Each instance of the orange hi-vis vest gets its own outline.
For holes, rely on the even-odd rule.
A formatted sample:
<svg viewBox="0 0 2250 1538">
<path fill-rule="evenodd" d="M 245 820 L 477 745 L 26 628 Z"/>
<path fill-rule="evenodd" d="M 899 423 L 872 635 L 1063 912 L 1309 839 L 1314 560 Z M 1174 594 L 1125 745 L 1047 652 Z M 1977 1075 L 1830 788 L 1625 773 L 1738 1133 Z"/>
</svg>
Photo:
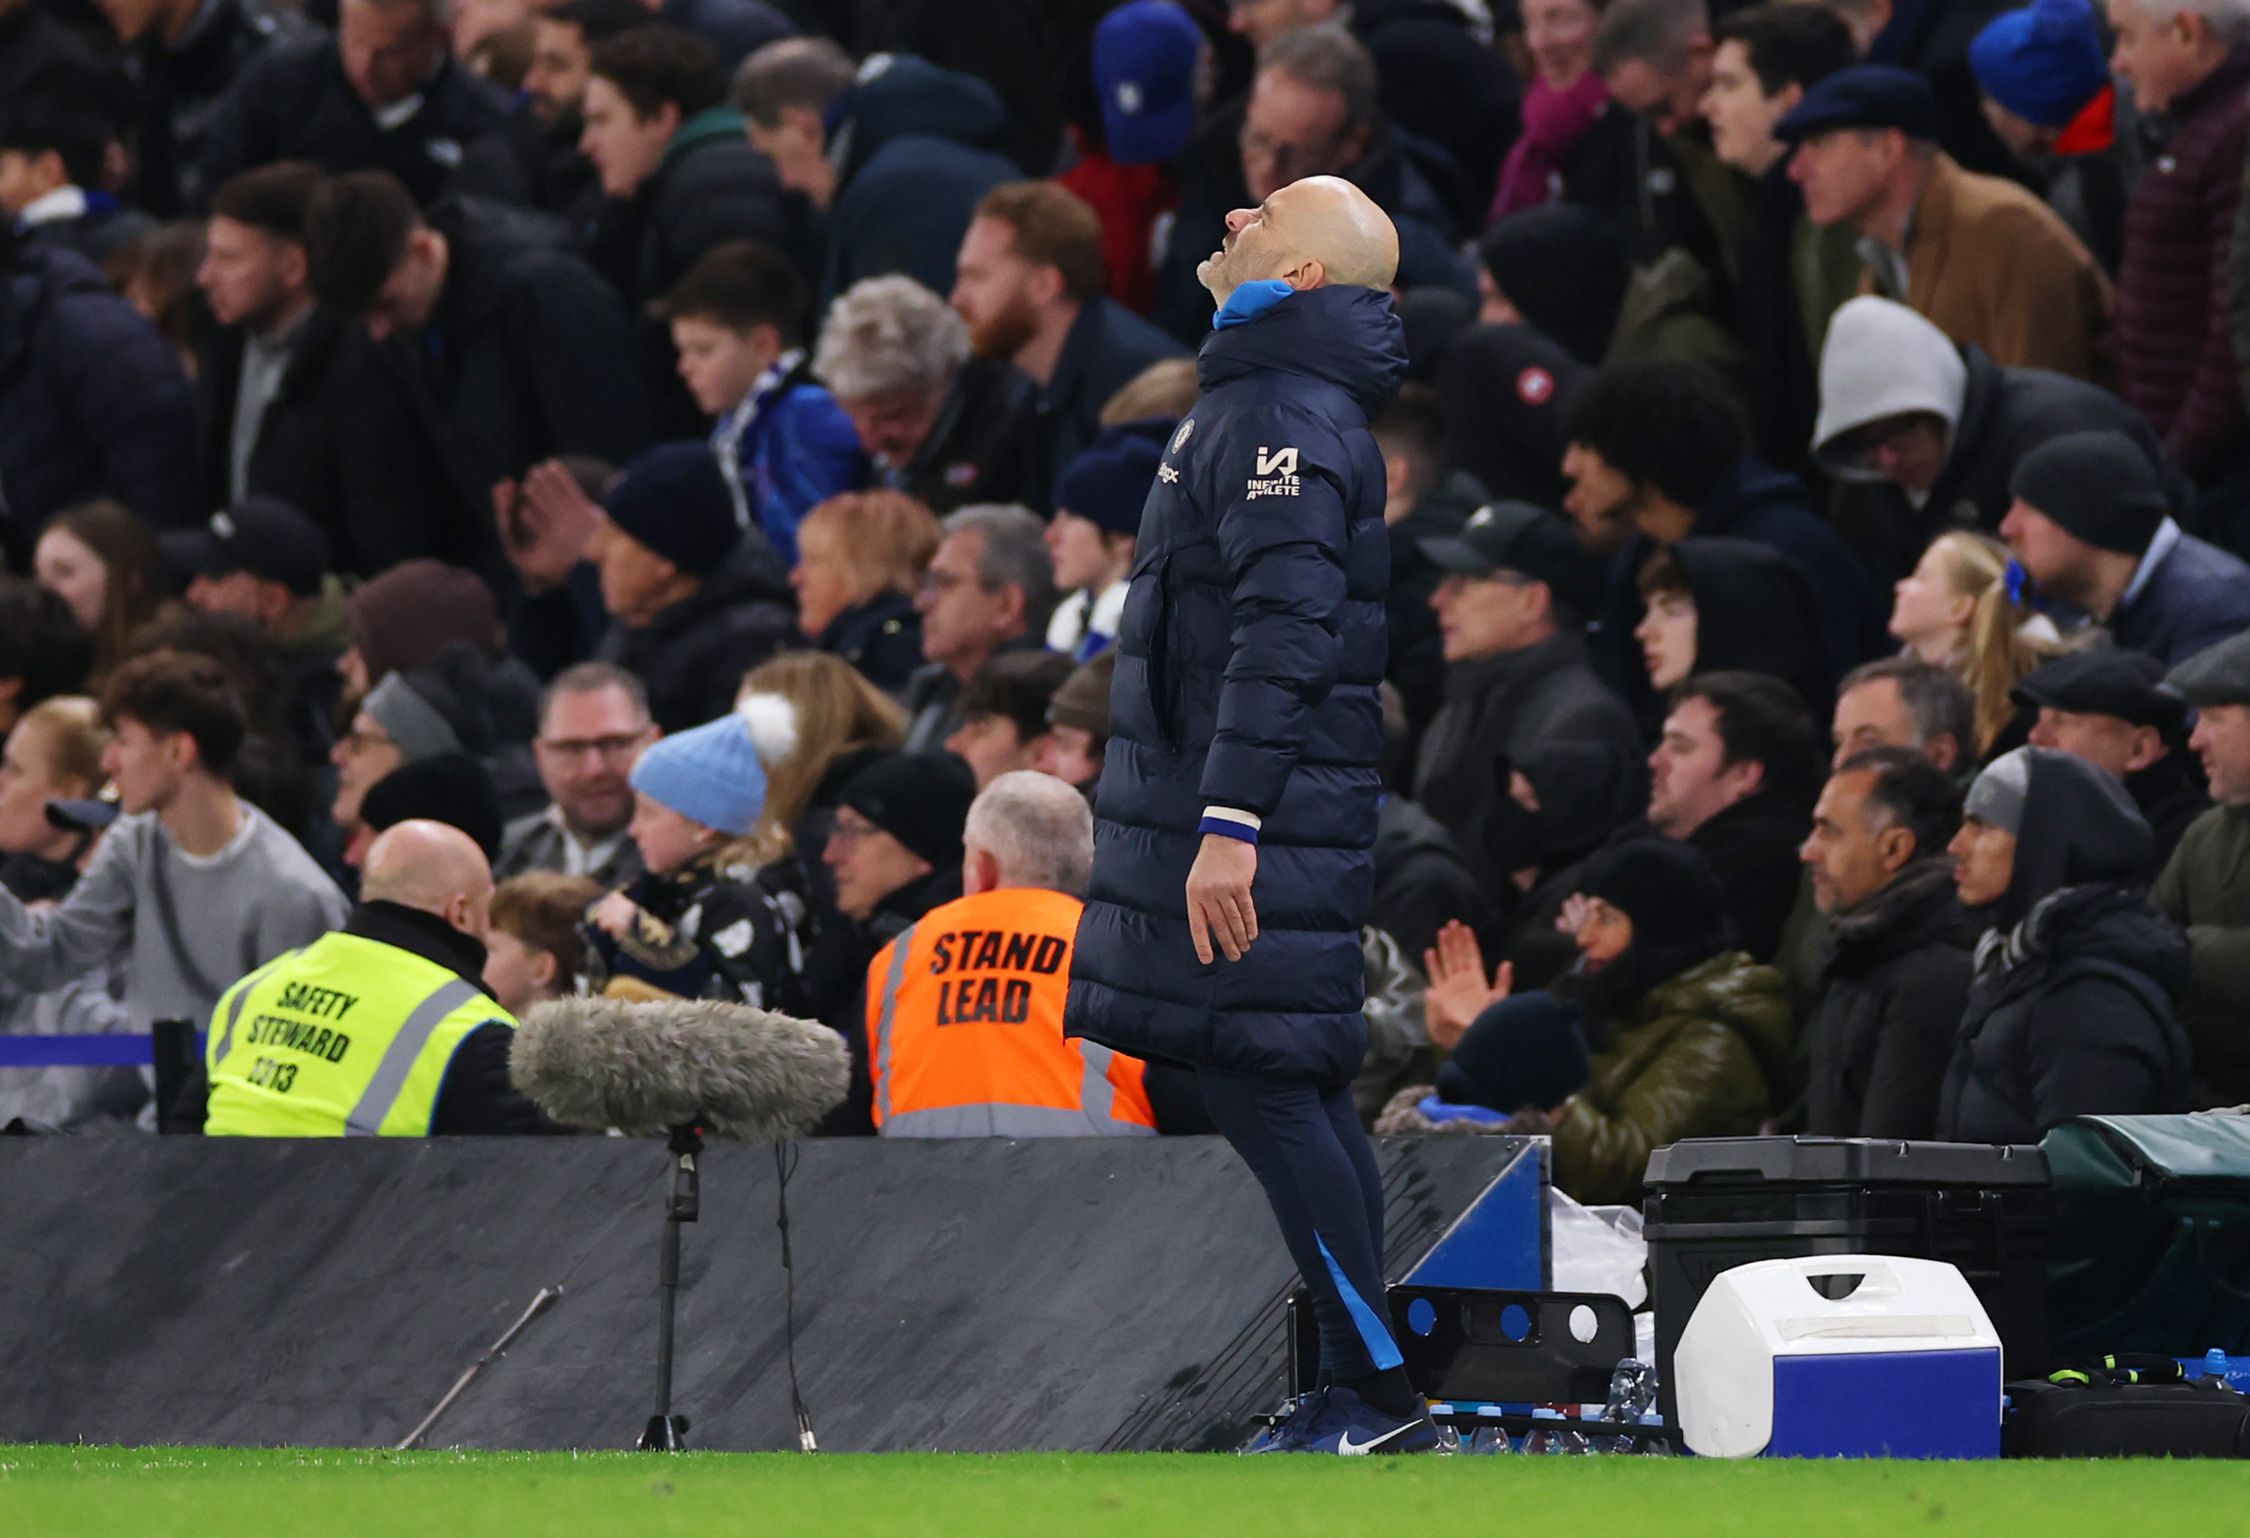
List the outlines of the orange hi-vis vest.
<svg viewBox="0 0 2250 1538">
<path fill-rule="evenodd" d="M 1062 1032 L 1072 948 L 1083 904 L 1067 894 L 1044 889 L 1005 888 L 952 901 L 929 912 L 876 955 L 868 974 L 867 1042 L 877 1130 L 888 1137 L 1020 1137 L 1152 1135 L 1156 1129 L 1140 1061 Z"/>
</svg>

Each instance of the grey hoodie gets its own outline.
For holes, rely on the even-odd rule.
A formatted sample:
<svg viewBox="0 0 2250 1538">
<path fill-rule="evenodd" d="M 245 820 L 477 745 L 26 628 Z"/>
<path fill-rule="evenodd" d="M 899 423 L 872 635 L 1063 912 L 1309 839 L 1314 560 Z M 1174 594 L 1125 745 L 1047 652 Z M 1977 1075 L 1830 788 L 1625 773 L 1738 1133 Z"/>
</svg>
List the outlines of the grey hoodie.
<svg viewBox="0 0 2250 1538">
<path fill-rule="evenodd" d="M 1812 448 L 1821 468 L 1841 480 L 1872 482 L 1883 479 L 1855 461 L 1835 454 L 1836 440 L 1871 423 L 1909 413 L 1933 413 L 1945 421 L 1949 444 L 1957 433 L 1967 397 L 1968 369 L 1958 347 L 1940 328 L 1905 305 L 1872 295 L 1852 299 L 1835 312 L 1822 350 L 1819 369 L 1820 399 Z"/>
</svg>

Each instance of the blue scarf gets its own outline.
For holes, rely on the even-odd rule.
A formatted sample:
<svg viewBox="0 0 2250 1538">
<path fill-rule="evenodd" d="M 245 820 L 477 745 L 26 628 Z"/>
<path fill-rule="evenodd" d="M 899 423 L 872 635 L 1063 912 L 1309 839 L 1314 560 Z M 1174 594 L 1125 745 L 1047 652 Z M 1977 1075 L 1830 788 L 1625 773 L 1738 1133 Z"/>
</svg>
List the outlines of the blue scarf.
<svg viewBox="0 0 2250 1538">
<path fill-rule="evenodd" d="M 1214 329 L 1225 329 L 1257 319 L 1296 291 L 1285 280 L 1253 280 L 1236 287 L 1214 318 Z"/>
</svg>

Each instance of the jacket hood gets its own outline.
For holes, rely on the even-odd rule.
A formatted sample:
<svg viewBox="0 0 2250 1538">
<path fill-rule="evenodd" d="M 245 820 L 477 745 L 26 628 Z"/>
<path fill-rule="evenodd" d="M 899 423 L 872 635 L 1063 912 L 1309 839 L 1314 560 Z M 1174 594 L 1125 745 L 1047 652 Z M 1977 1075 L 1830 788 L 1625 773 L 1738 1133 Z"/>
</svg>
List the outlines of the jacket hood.
<svg viewBox="0 0 2250 1538">
<path fill-rule="evenodd" d="M 1206 392 L 1252 373 L 1275 372 L 1307 376 L 1343 389 L 1370 419 L 1389 403 L 1405 379 L 1406 361 L 1403 332 L 1388 291 L 1340 285 L 1292 293 L 1243 323 L 1213 331 L 1198 356 L 1199 379 Z"/>
<path fill-rule="evenodd" d="M 1944 419 L 1950 440 L 1961 421 L 1967 389 L 1967 367 L 1959 348 L 1936 325 L 1901 303 L 1874 296 L 1860 296 L 1837 309 L 1820 356 L 1819 405 L 1812 452 L 1822 468 L 1839 478 L 1865 482 L 1878 478 L 1854 461 L 1834 455 L 1836 440 L 1872 422 L 1908 413 L 1932 413 Z"/>
<path fill-rule="evenodd" d="M 995 149 L 1008 124 L 1007 112 L 996 92 L 983 79 L 937 66 L 909 54 L 876 54 L 862 65 L 857 82 L 830 109 L 828 155 L 838 169 L 840 183 L 847 183 L 887 142 L 915 135 L 951 140 L 975 148 Z"/>
<path fill-rule="evenodd" d="M 2002 970 L 2015 975 L 2006 986 L 2012 992 L 2022 978 L 2042 977 L 2051 966 L 2076 962 L 2104 963 L 2137 972 L 2153 981 L 2176 1003 L 2190 982 L 2190 954 L 2187 938 L 2180 926 L 2156 909 L 2144 891 L 2110 882 L 2099 882 L 2057 891 L 2035 905 L 2026 919 L 2011 930 L 1989 932 L 1980 940 L 1975 960 L 1980 978 Z"/>
<path fill-rule="evenodd" d="M 2125 788 L 2106 773 L 2064 752 L 2028 746 L 1997 760 L 1984 774 L 2006 773 L 2008 761 L 2020 755 L 2028 770 L 2013 871 L 2008 889 L 1998 901 L 1978 913 L 1998 928 L 2009 929 L 2022 922 L 2040 902 L 2067 888 L 2099 883 L 2131 883 L 2149 860 L 2154 835 Z"/>
<path fill-rule="evenodd" d="M 1679 541 L 1672 549 L 1673 558 L 1688 581 L 1696 607 L 1695 673 L 1738 669 L 1777 677 L 1802 692 L 1817 690 L 1818 625 L 1811 585 L 1798 569 L 1769 547 L 1734 538 L 1697 536 Z"/>
</svg>

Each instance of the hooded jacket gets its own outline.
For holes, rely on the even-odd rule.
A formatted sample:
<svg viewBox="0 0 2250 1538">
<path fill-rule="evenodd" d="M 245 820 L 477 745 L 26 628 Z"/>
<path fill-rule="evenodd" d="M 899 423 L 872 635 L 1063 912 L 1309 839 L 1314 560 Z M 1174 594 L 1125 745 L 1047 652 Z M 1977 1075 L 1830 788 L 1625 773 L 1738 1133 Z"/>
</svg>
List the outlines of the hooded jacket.
<svg viewBox="0 0 2250 1538">
<path fill-rule="evenodd" d="M 2100 770 L 2061 752 L 2027 747 L 2028 779 L 2011 883 L 1998 901 L 1971 913 L 1989 925 L 1978 943 L 1969 993 L 1941 1095 L 1935 1133 L 1941 1141 L 2032 1143 L 2061 1121 L 2087 1114 L 2161 1114 L 2183 1109 L 2188 1089 L 2188 1042 L 2173 1009 L 2188 980 L 2188 944 L 2177 926 L 2156 909 L 2135 881 L 2149 851 L 2150 833 L 2122 786 Z"/>
<path fill-rule="evenodd" d="M 784 569 L 762 537 L 752 532 L 707 575 L 695 593 L 661 612 L 644 628 L 615 624 L 596 652 L 596 659 L 615 663 L 640 678 L 647 687 L 651 716 L 667 734 L 712 720 L 731 712 L 742 675 L 796 639 L 794 599 Z"/>
<path fill-rule="evenodd" d="M 1007 132 L 1008 111 L 985 81 L 904 54 L 880 54 L 863 64 L 858 82 L 831 108 L 827 150 L 837 169 L 837 193 L 829 214 L 820 308 L 862 277 L 902 272 L 943 297 L 952 291 L 958 247 L 979 201 L 995 186 L 1021 178 L 1022 171 L 997 148 Z"/>
<path fill-rule="evenodd" d="M 1089 899 L 1076 942 L 1066 1030 L 1135 1055 L 1323 1084 L 1349 1082 L 1366 1050 L 1360 930 L 1366 919 L 1380 788 L 1387 554 L 1382 458 L 1367 424 L 1403 381 L 1405 353 L 1388 293 L 1349 286 L 1285 293 L 1263 285 L 1237 295 L 1198 357 L 1203 395 L 1173 436 L 1147 500 L 1118 646 L 1109 747 L 1096 803 L 1096 853 Z M 1259 817 L 1258 939 L 1242 961 L 1196 964 L 1182 896 L 1205 808 L 1218 806 Z"/>
<path fill-rule="evenodd" d="M 1820 607 L 1803 572 L 1771 548 L 1742 539 L 1698 536 L 1679 541 L 1670 552 L 1690 587 L 1696 611 L 1696 648 L 1691 671 L 1699 673 L 1727 670 L 1755 672 L 1778 678 L 1796 690 L 1816 719 L 1824 719 L 1837 676 L 1825 667 L 1818 625 Z"/>
<path fill-rule="evenodd" d="M 1976 346 L 1958 346 L 1930 322 L 1898 303 L 1863 295 L 1840 307 L 1831 323 L 1820 366 L 1820 403 L 1812 449 L 1822 469 L 1841 482 L 1835 524 L 1866 569 L 1885 586 L 1908 575 L 1931 539 L 1955 525 L 1996 531 L 2011 502 L 2007 484 L 2019 459 L 2062 432 L 2112 429 L 2130 436 L 2160 468 L 2176 509 L 2188 506 L 2193 489 L 2166 457 L 2147 420 L 2111 393 L 2082 380 L 2035 368 L 2002 368 Z M 1936 415 L 1947 424 L 1949 447 L 1945 466 L 1928 494 L 1918 499 L 1838 452 L 1841 438 L 1875 421 L 1916 411 Z"/>
<path fill-rule="evenodd" d="M 2250 1102 L 2250 804 L 2213 807 L 2187 829 L 2152 893 L 2158 908 L 2185 931 L 2189 947 L 2191 986 L 2181 1014 L 2192 1043 L 2197 1105 L 2230 1105 Z"/>
<path fill-rule="evenodd" d="M 1553 1183 L 1582 1204 L 1638 1203 L 1649 1154 L 1683 1138 L 1751 1135 L 1777 1104 L 1780 1085 L 1787 1083 L 1791 1012 L 1782 975 L 1739 951 L 1726 951 L 1683 970 L 1610 1013 L 1593 1055 L 1587 1087 L 1567 1099 L 1553 1123 Z"/>
<path fill-rule="evenodd" d="M 1890 648 L 1886 635 L 1889 604 L 1838 536 L 1807 508 L 1804 490 L 1796 478 L 1745 455 L 1698 507 L 1689 537 L 1725 536 L 1766 546 L 1793 565 L 1808 583 L 1816 601 L 1818 670 L 1831 679 Z M 1628 697 L 1638 704 L 1647 701 L 1649 686 L 1631 635 L 1644 609 L 1637 590 L 1638 572 L 1657 546 L 1651 538 L 1638 535 L 1613 558 L 1602 628 L 1609 659 Z"/>
<path fill-rule="evenodd" d="M 194 391 L 165 339 L 107 285 L 100 272 L 76 253 L 60 249 L 24 250 L 7 261 L 7 237 L 0 235 L 0 486 L 6 514 L 4 542 L 17 570 L 27 567 L 32 541 L 49 516 L 71 503 L 112 494 L 157 529 L 184 527 L 203 515 L 195 471 Z"/>
<path fill-rule="evenodd" d="M 1931 1135 L 1950 1050 L 1964 1010 L 1977 928 L 1957 902 L 1951 861 L 1936 852 L 1905 867 L 1890 885 L 1853 910 L 1834 917 L 1817 1012 L 1804 1033 L 1810 1061 L 1806 1130 L 1814 1135 L 1927 1140 Z"/>
</svg>

